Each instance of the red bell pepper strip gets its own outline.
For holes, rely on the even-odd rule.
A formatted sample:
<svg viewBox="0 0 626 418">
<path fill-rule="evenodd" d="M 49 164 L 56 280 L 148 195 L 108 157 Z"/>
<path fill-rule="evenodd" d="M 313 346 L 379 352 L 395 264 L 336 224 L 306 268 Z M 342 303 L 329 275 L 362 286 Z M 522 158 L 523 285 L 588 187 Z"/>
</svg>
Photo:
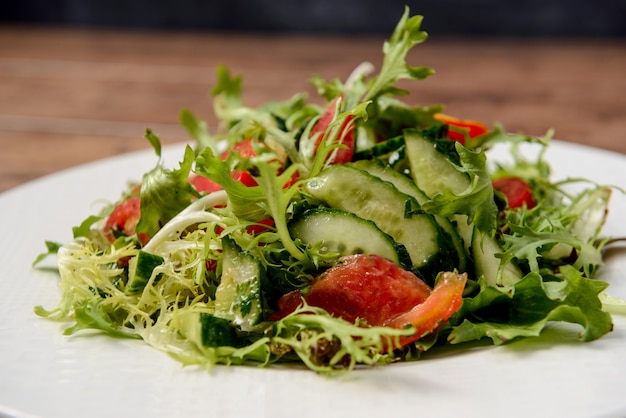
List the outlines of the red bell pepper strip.
<svg viewBox="0 0 626 418">
<path fill-rule="evenodd" d="M 447 135 L 449 139 L 465 144 L 466 139 L 472 139 L 489 132 L 488 126 L 480 122 L 472 120 L 464 120 L 440 113 L 433 116 L 441 122 L 456 128 L 460 128 L 460 130 L 450 129 L 449 130 Z"/>
</svg>

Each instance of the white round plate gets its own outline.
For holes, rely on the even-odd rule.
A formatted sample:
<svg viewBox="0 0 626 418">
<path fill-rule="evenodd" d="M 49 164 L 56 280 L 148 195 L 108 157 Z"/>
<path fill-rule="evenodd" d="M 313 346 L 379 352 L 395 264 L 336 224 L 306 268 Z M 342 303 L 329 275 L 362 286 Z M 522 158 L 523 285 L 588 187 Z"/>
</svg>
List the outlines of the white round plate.
<svg viewBox="0 0 626 418">
<path fill-rule="evenodd" d="M 542 336 L 495 347 L 478 344 L 457 349 L 437 351 L 416 362 L 361 369 L 341 378 L 327 378 L 298 367 L 216 367 L 211 371 L 185 366 L 139 341 L 121 340 L 99 335 L 65 337 L 61 334 L 65 325 L 37 317 L 32 310 L 37 304 L 52 309 L 60 299 L 55 273 L 31 269 L 31 262 L 45 249 L 44 240 L 65 242 L 71 238 L 71 228 L 98 209 L 98 199 L 116 200 L 128 180 L 137 180 L 157 162 L 153 151 L 130 154 L 67 170 L 0 194 L 0 417 L 192 417 L 310 417 L 341 416 L 366 417 L 396 416 L 461 417 L 626 417 L 626 316 L 614 315 L 615 331 L 597 341 L 585 344 L 576 339 L 577 329 L 565 326 L 551 326 Z M 595 181 L 626 187 L 626 156 L 554 140 L 548 155 L 556 178 L 584 176 Z M 626 299 L 626 253 L 610 258 L 598 277 L 611 283 L 609 293 Z M 626 197 L 615 192 L 605 235 L 626 236 Z M 181 145 L 164 149 L 164 160 L 175 166 L 182 157 Z"/>
</svg>

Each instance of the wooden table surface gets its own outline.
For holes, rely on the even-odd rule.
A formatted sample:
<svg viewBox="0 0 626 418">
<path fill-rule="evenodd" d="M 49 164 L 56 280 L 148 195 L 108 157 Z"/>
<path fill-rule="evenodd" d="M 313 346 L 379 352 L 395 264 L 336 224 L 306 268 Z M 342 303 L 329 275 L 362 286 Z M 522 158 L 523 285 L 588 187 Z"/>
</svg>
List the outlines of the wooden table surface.
<svg viewBox="0 0 626 418">
<path fill-rule="evenodd" d="M 12 27 L 0 27 L 0 192 L 62 169 L 134 150 L 150 148 L 143 136 L 147 126 L 157 132 L 165 144 L 190 140 L 178 123 L 179 110 L 187 107 L 211 126 L 215 123 L 209 93 L 214 83 L 216 65 L 225 63 L 234 73 L 243 75 L 245 104 L 253 106 L 275 99 L 286 99 L 298 92 L 307 91 L 313 99 L 316 93 L 307 80 L 316 73 L 327 79 L 338 77 L 344 79 L 362 60 L 380 65 L 383 37 L 339 37 L 287 36 L 204 33 L 171 33 Z M 626 153 L 626 42 L 600 40 L 442 39 L 431 33 L 430 40 L 411 51 L 410 64 L 432 66 L 438 73 L 425 81 L 403 84 L 412 93 L 404 99 L 414 105 L 446 104 L 448 114 L 481 120 L 489 124 L 502 123 L 507 130 L 540 135 L 553 127 L 555 138 Z"/>
</svg>

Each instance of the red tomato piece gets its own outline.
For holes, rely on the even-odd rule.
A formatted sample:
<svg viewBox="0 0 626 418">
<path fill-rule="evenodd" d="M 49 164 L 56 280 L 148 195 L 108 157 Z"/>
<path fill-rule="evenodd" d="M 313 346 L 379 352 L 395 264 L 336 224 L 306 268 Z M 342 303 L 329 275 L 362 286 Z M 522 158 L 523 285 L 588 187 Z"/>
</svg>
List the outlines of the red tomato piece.
<svg viewBox="0 0 626 418">
<path fill-rule="evenodd" d="M 440 275 L 430 296 L 421 304 L 414 307 L 405 313 L 397 316 L 384 323 L 383 325 L 394 328 L 402 328 L 407 325 L 412 325 L 416 331 L 412 336 L 404 337 L 400 337 L 398 347 L 404 346 L 417 340 L 426 335 L 435 331 L 457 311 L 462 306 L 463 300 L 462 296 L 467 279 L 467 273 L 459 274 L 452 272 L 443 272 Z"/>
<path fill-rule="evenodd" d="M 345 120 L 340 129 L 338 136 L 339 142 L 347 148 L 339 148 L 330 158 L 328 162 L 331 164 L 343 164 L 351 161 L 354 151 L 355 142 L 354 137 L 354 131 L 353 116 L 349 115 Z M 337 98 L 334 98 L 327 106 L 320 118 L 311 130 L 311 136 L 319 133 L 316 143 L 316 150 L 321 142 L 324 134 L 331 123 L 335 115 Z"/>
<path fill-rule="evenodd" d="M 519 177 L 505 177 L 493 181 L 492 183 L 494 188 L 502 192 L 507 197 L 508 206 L 512 209 L 520 207 L 524 205 L 529 209 L 533 208 L 535 204 L 531 191 L 531 189 L 528 183 Z"/>
<path fill-rule="evenodd" d="M 239 153 L 242 158 L 251 158 L 256 156 L 257 154 L 254 148 L 254 141 L 252 138 L 248 138 L 237 143 L 230 149 L 226 151 L 221 155 L 221 159 L 225 160 L 231 152 L 235 151 Z M 248 187 L 256 186 L 258 184 L 251 174 L 245 171 L 238 171 L 236 170 L 231 173 L 231 177 L 235 180 L 240 182 Z M 257 142 L 257 146 L 265 146 L 261 143 Z"/>
<path fill-rule="evenodd" d="M 246 186 L 249 187 L 257 186 L 258 184 L 252 175 L 246 171 L 234 171 L 231 173 L 231 177 L 235 180 L 240 182 Z"/>
<path fill-rule="evenodd" d="M 354 322 L 358 318 L 365 320 L 371 325 L 381 325 L 390 318 L 407 311 L 416 305 L 421 304 L 430 294 L 431 290 L 422 280 L 412 273 L 401 268 L 394 263 L 384 258 L 378 256 L 361 254 L 343 257 L 337 264 L 326 271 L 316 280 L 306 298 L 307 303 L 324 309 L 335 316 L 340 317 L 350 322 Z"/>
<path fill-rule="evenodd" d="M 468 137 L 471 139 L 486 133 L 489 131 L 489 127 L 480 122 L 472 120 L 463 120 L 447 115 L 441 114 L 437 114 L 433 116 L 441 122 L 456 127 L 461 128 L 466 132 Z M 455 141 L 465 144 L 466 136 L 463 132 L 459 132 L 454 130 L 448 130 L 448 138 Z"/>
<path fill-rule="evenodd" d="M 379 256 L 359 254 L 340 258 L 338 264 L 324 272 L 312 285 L 310 291 L 304 298 L 309 305 L 322 308 L 334 316 L 339 317 L 351 322 L 361 319 L 373 326 L 386 326 L 400 329 L 407 325 L 413 325 L 417 330 L 413 336 L 400 339 L 400 345 L 406 345 L 435 330 L 455 312 L 459 309 L 462 303 L 462 295 L 467 276 L 453 273 L 444 273 L 433 291 L 422 280 L 412 273 L 403 269 L 392 262 Z M 270 319 L 278 319 L 292 312 L 301 304 L 302 296 L 300 291 L 293 291 L 283 296 L 279 302 L 279 312 Z"/>
<path fill-rule="evenodd" d="M 249 158 L 257 156 L 254 146 L 254 140 L 251 138 L 247 138 L 237 143 L 230 149 L 224 152 L 221 156 L 222 160 L 225 160 L 231 151 L 236 151 L 240 154 L 242 158 Z M 262 144 L 259 141 L 258 145 Z"/>
<path fill-rule="evenodd" d="M 222 190 L 222 187 L 218 184 L 207 178 L 199 175 L 191 175 L 189 178 L 189 183 L 199 192 L 205 192 L 210 193 L 216 191 Z M 232 149 L 225 151 L 221 156 L 221 160 L 226 160 L 231 151 L 238 151 L 242 157 L 247 158 L 254 157 L 256 154 L 253 147 L 252 139 L 246 139 L 234 145 Z M 258 185 L 256 181 L 250 173 L 243 171 L 233 171 L 230 176 L 236 180 L 249 187 Z"/>
<path fill-rule="evenodd" d="M 414 274 L 401 268 L 394 263 L 380 256 L 359 254 L 342 257 L 337 264 L 324 272 L 315 280 L 305 298 L 309 305 L 323 308 L 333 315 L 352 322 L 359 318 L 365 320 L 371 325 L 380 325 L 388 319 L 405 312 L 424 301 L 430 294 L 431 290 L 423 281 Z M 282 296 L 278 303 L 280 312 L 276 317 L 283 317 L 295 310 L 301 303 L 301 291 L 294 291 Z"/>
<path fill-rule="evenodd" d="M 222 190 L 222 187 L 218 184 L 207 178 L 199 175 L 191 175 L 188 180 L 191 185 L 199 192 L 204 192 L 209 193 L 217 191 Z M 230 176 L 235 180 L 240 182 L 248 187 L 256 186 L 257 182 L 251 174 L 245 171 L 233 171 Z"/>
<path fill-rule="evenodd" d="M 270 227 L 274 226 L 274 222 L 272 218 L 266 218 L 259 221 L 255 224 L 250 226 L 247 228 L 247 232 L 252 235 L 257 235 L 261 233 L 265 232 L 268 230 L 268 226 Z"/>
<path fill-rule="evenodd" d="M 221 190 L 223 188 L 218 184 L 205 177 L 199 175 L 193 174 L 188 179 L 189 183 L 200 193 L 204 192 L 209 193 Z"/>
<path fill-rule="evenodd" d="M 217 260 L 211 259 L 209 259 L 205 261 L 206 270 L 212 272 L 216 272 L 218 263 Z"/>
<path fill-rule="evenodd" d="M 110 242 L 116 241 L 116 232 L 128 236 L 132 236 L 135 232 L 136 226 L 139 221 L 141 215 L 140 210 L 140 197 L 136 196 L 127 199 L 118 204 L 113 210 L 105 222 L 104 228 L 103 228 L 105 235 Z M 149 237 L 145 234 L 141 233 L 137 236 L 143 244 L 148 243 Z"/>
<path fill-rule="evenodd" d="M 302 304 L 302 300 L 303 296 L 300 290 L 294 290 L 281 296 L 278 302 L 278 311 L 272 315 L 268 318 L 275 321 L 285 317 L 296 310 Z"/>
</svg>

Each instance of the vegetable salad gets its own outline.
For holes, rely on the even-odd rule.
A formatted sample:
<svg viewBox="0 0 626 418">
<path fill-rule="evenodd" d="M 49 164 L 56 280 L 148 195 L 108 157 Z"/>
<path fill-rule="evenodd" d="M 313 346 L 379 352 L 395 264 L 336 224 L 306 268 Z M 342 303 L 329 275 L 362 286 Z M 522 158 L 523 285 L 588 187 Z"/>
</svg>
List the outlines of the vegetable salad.
<svg viewBox="0 0 626 418">
<path fill-rule="evenodd" d="M 146 136 L 157 156 L 154 168 L 120 194 L 119 199 L 73 228 L 73 240 L 66 243 L 46 242 L 48 250 L 34 264 L 51 254 L 57 257 L 61 298 L 56 308 L 35 307 L 37 315 L 70 323 L 64 334 L 71 335 L 93 329 L 116 337 L 140 339 L 183 363 L 211 367 L 217 364 L 252 364 L 299 363 L 321 374 L 350 370 L 359 365 L 375 365 L 414 360 L 433 347 L 485 340 L 497 345 L 520 338 L 539 335 L 550 322 L 579 323 L 581 341 L 594 341 L 612 330 L 612 318 L 603 308 L 601 296 L 608 284 L 593 278 L 602 263 L 602 230 L 612 189 L 589 181 L 574 180 L 552 181 L 544 152 L 550 143 L 550 133 L 541 138 L 507 133 L 504 128 L 446 115 L 443 105 L 413 106 L 400 99 L 405 92 L 397 84 L 401 79 L 420 81 L 434 74 L 431 68 L 407 64 L 409 50 L 426 40 L 421 16 L 411 16 L 407 8 L 383 48 L 382 66 L 376 74 L 368 63 L 358 67 L 346 81 L 311 78 L 319 96 L 312 101 L 304 94 L 252 108 L 241 102 L 242 79 L 220 66 L 212 94 L 219 125 L 212 130 L 189 110 L 181 111 L 181 122 L 192 138 L 175 169 L 164 166 L 158 134 L 147 129 Z M 506 164 L 490 161 L 489 150 L 506 143 L 512 160 Z M 531 159 L 520 148 L 529 146 L 539 150 Z"/>
</svg>

